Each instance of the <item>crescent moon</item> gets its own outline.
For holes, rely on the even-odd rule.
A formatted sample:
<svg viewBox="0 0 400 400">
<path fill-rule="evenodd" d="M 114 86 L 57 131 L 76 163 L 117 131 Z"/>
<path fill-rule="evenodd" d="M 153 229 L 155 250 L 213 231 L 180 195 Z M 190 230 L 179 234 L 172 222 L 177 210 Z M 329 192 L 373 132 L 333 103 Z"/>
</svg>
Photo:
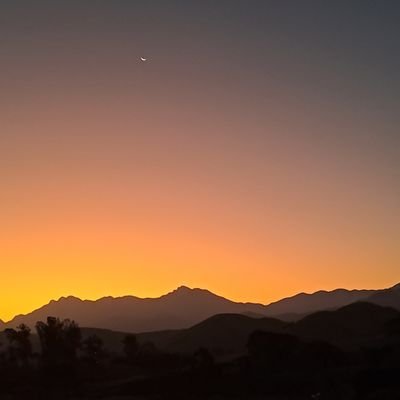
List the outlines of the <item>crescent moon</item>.
<svg viewBox="0 0 400 400">
<path fill-rule="evenodd" d="M 147 58 L 140 57 L 140 60 L 144 62 L 147 61 Z"/>
</svg>

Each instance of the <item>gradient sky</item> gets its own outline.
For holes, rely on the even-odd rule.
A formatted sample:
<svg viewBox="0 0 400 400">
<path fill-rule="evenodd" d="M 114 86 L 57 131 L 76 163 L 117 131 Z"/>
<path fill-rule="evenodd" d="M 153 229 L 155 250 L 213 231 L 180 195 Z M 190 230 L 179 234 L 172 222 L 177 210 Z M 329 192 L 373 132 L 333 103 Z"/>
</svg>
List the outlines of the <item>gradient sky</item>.
<svg viewBox="0 0 400 400">
<path fill-rule="evenodd" d="M 182 284 L 206 288 L 233 299 L 266 303 L 297 292 L 340 287 L 384 287 L 400 282 L 400 1 L 223 0 L 63 1 L 4 0 L 0 3 L 0 318 L 8 319 L 16 314 L 32 310 L 54 298 L 69 294 L 92 299 L 107 295 L 158 296 Z"/>
</svg>

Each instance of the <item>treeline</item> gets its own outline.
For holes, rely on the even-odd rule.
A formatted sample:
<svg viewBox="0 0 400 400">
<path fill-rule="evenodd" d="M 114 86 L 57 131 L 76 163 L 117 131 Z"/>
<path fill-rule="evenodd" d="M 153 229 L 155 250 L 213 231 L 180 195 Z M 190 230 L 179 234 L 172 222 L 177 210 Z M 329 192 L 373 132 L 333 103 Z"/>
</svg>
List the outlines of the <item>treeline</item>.
<svg viewBox="0 0 400 400">
<path fill-rule="evenodd" d="M 387 324 L 383 333 L 371 345 L 350 349 L 340 348 L 326 341 L 309 340 L 285 333 L 254 331 L 248 337 L 246 354 L 216 359 L 210 350 L 202 347 L 190 354 L 171 354 L 160 350 L 152 342 L 140 343 L 134 333 L 121 336 L 121 353 L 112 353 L 107 349 L 99 335 L 86 333 L 74 321 L 48 317 L 45 322 L 41 321 L 36 324 L 37 344 L 32 346 L 33 333 L 25 324 L 13 329 L 7 329 L 4 333 L 4 342 L 0 348 L 0 398 L 15 399 L 70 399 L 111 398 L 121 396 L 140 396 L 145 399 L 187 399 L 228 398 L 313 399 L 336 400 L 345 399 L 376 400 L 400 398 L 400 319 L 396 319 Z M 231 332 L 226 331 L 227 338 Z"/>
<path fill-rule="evenodd" d="M 16 329 L 8 328 L 4 332 L 7 343 L 2 345 L 0 356 L 0 360 L 3 366 L 12 367 L 12 366 L 21 367 L 47 367 L 52 370 L 62 367 L 72 367 L 79 361 L 84 361 L 93 365 L 97 364 L 108 355 L 102 340 L 97 334 L 93 334 L 83 339 L 81 330 L 79 326 L 75 321 L 67 319 L 62 320 L 54 317 L 48 317 L 46 322 L 41 321 L 37 322 L 35 327 L 40 346 L 39 352 L 33 352 L 32 339 L 32 333 L 30 328 L 24 324 L 19 325 Z M 124 353 L 127 359 L 131 360 L 140 353 L 142 352 L 135 335 L 129 334 L 124 338 L 122 342 Z M 151 344 L 146 344 L 147 349 L 151 348 Z"/>
<path fill-rule="evenodd" d="M 47 370 L 53 374 L 59 371 L 64 374 L 66 370 L 70 373 L 81 364 L 93 367 L 100 367 L 112 361 L 124 362 L 128 364 L 144 366 L 151 361 L 151 367 L 157 367 L 157 363 L 175 358 L 176 356 L 162 352 L 151 342 L 139 343 L 135 334 L 126 334 L 121 341 L 122 353 L 111 351 L 105 348 L 102 338 L 95 333 L 84 336 L 80 327 L 75 321 L 67 319 L 62 320 L 55 317 L 48 317 L 46 322 L 41 321 L 37 322 L 35 328 L 40 347 L 34 351 L 32 340 L 32 331 L 27 325 L 21 324 L 15 329 L 9 328 L 4 331 L 5 343 L 0 343 L 0 367 L 26 369 L 30 368 Z"/>
<path fill-rule="evenodd" d="M 202 349 L 190 355 L 172 354 L 161 351 L 151 342 L 139 343 L 135 334 L 126 334 L 121 340 L 121 346 L 122 352 L 113 352 L 106 348 L 101 337 L 96 334 L 84 335 L 82 330 L 75 321 L 67 319 L 62 320 L 54 317 L 48 317 L 46 321 L 40 321 L 35 324 L 36 338 L 28 325 L 22 324 L 14 329 L 5 329 L 3 343 L 0 343 L 0 399 L 4 393 L 17 399 L 26 398 L 27 394 L 35 393 L 35 398 L 55 398 L 60 399 L 78 395 L 86 395 L 89 383 L 100 385 L 114 380 L 129 379 L 136 376 L 151 376 L 168 372 L 188 370 L 201 371 L 214 365 L 214 358 L 208 350 Z"/>
</svg>

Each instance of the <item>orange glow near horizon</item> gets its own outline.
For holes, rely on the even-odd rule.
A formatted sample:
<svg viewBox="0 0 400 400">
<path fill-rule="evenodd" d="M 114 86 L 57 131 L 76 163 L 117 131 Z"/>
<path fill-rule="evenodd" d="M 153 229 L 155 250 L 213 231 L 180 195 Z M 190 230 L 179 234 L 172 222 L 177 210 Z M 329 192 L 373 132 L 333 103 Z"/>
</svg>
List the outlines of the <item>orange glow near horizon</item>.
<svg viewBox="0 0 400 400">
<path fill-rule="evenodd" d="M 306 160 L 307 149 L 286 147 L 285 143 L 270 141 L 263 149 L 257 148 L 259 143 L 236 143 L 234 133 L 251 126 L 249 121 L 237 121 L 236 127 L 223 125 L 215 116 L 208 122 L 186 114 L 193 122 L 182 121 L 181 115 L 175 115 L 169 123 L 176 129 L 163 128 L 163 122 L 153 122 L 151 113 L 141 115 L 141 128 L 135 127 L 136 121 L 125 116 L 122 134 L 110 134 L 111 125 L 117 128 L 122 113 L 111 114 L 109 110 L 106 120 L 87 120 L 78 113 L 73 123 L 62 115 L 51 121 L 33 117 L 24 122 L 8 121 L 8 132 L 22 137 L 21 141 L 10 138 L 3 162 L 8 163 L 4 180 L 0 262 L 3 266 L 0 317 L 6 320 L 19 313 L 25 313 L 63 295 L 92 299 L 110 295 L 158 296 L 182 284 L 208 289 L 234 300 L 266 303 L 298 292 L 341 287 L 386 287 L 398 281 L 397 227 L 393 225 L 391 210 L 395 207 L 385 185 L 364 173 L 358 165 L 344 165 L 351 160 L 333 158 Z M 184 137 L 189 126 L 200 135 L 197 141 Z M 139 130 L 140 134 L 133 137 L 124 134 L 124 130 Z M 65 109 L 68 116 L 74 115 L 61 103 L 59 110 Z M 23 134 L 28 131 L 35 132 L 32 139 Z M 382 198 L 388 211 L 382 214 Z M 229 115 L 229 110 L 221 110 L 222 115 Z"/>
<path fill-rule="evenodd" d="M 399 141 L 397 103 L 397 71 L 372 75 L 381 55 L 380 36 L 348 36 L 360 41 L 360 46 L 338 38 L 336 22 L 331 36 L 325 24 L 305 23 L 313 13 L 303 15 L 303 32 L 290 19 L 300 13 L 287 11 L 279 1 L 258 12 L 247 4 L 245 13 L 237 3 L 226 10 L 221 2 L 183 2 L 154 7 L 146 2 L 79 2 L 42 5 L 48 11 L 27 2 L 25 7 L 9 4 L 2 8 L 0 64 L 0 267 L 0 318 L 6 320 L 63 296 L 73 295 L 86 299 L 125 295 L 155 298 L 181 285 L 204 288 L 233 300 L 266 303 L 301 292 L 338 288 L 383 288 L 400 282 Z M 363 44 L 379 46 L 373 60 L 363 59 Z M 326 32 L 309 34 L 320 25 Z M 145 64 L 139 56 L 149 57 Z"/>
<path fill-rule="evenodd" d="M 341 287 L 385 287 L 397 282 L 396 260 L 387 256 L 395 253 L 395 243 L 385 242 L 383 248 L 375 245 L 376 236 L 367 231 L 361 232 L 350 222 L 329 220 L 331 231 L 325 231 L 326 217 L 323 225 L 305 209 L 293 210 L 289 217 L 284 215 L 283 210 L 266 210 L 265 216 L 258 210 L 241 212 L 241 204 L 216 196 L 218 193 L 183 192 L 173 185 L 152 187 L 144 184 L 133 192 L 121 184 L 110 194 L 100 186 L 85 187 L 85 182 L 78 183 L 82 177 L 77 177 L 72 184 L 55 182 L 44 188 L 36 198 L 20 195 L 3 220 L 7 228 L 1 236 L 2 248 L 1 263 L 8 267 L 3 276 L 1 318 L 6 320 L 18 313 L 25 313 L 63 295 L 74 295 L 85 299 L 132 294 L 142 297 L 156 297 L 184 284 L 188 286 L 205 288 L 234 300 L 266 303 L 298 292 Z M 381 275 L 376 265 L 386 265 L 386 273 Z M 360 249 L 373 247 L 374 251 L 360 253 Z"/>
</svg>

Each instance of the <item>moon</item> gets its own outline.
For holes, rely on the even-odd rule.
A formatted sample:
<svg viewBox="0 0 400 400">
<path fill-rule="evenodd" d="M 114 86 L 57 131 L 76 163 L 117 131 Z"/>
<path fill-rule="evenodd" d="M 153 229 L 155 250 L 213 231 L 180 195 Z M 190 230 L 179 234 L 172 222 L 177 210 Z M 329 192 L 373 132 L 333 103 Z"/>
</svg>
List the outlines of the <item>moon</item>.
<svg viewBox="0 0 400 400">
<path fill-rule="evenodd" d="M 141 57 L 140 56 L 140 60 L 143 62 L 147 61 L 147 58 Z"/>
</svg>

